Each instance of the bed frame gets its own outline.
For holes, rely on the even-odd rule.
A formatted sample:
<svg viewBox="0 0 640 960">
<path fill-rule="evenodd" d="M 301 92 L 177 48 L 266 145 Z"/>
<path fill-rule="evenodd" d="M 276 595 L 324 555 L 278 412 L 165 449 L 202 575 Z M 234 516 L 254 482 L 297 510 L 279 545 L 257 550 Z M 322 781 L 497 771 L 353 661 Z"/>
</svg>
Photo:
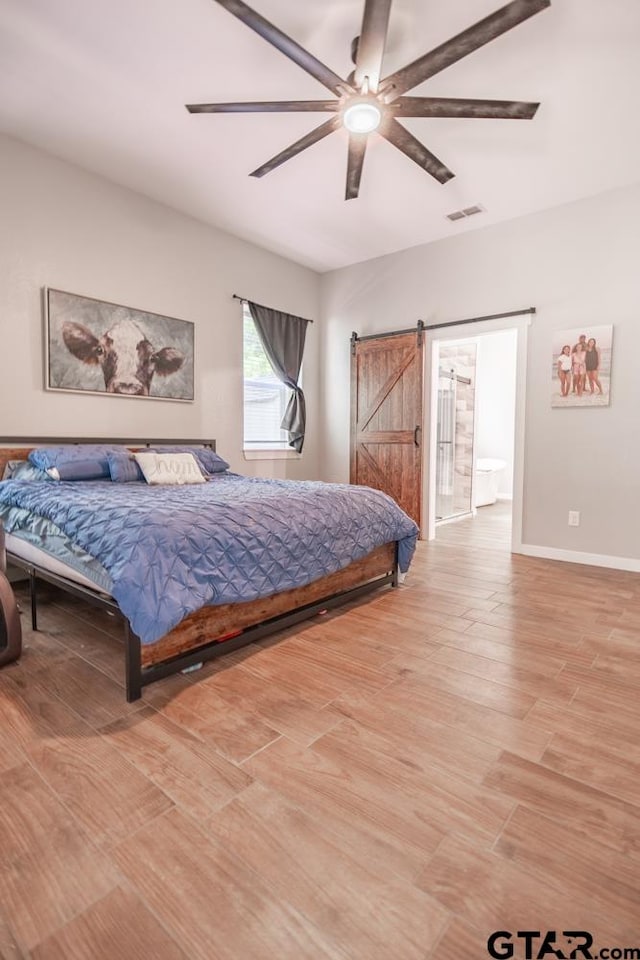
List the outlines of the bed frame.
<svg viewBox="0 0 640 960">
<path fill-rule="evenodd" d="M 143 646 L 113 598 L 26 561 L 7 550 L 7 560 L 28 574 L 30 586 L 32 629 L 37 630 L 37 580 L 47 581 L 92 604 L 118 614 L 124 622 L 126 699 L 130 703 L 140 698 L 143 686 L 225 654 L 386 585 L 398 586 L 397 542 L 383 545 L 339 571 L 320 578 L 307 585 L 253 601 L 204 607 L 187 616 L 176 627 L 155 643 Z M 147 446 L 174 445 L 206 446 L 215 450 L 215 440 L 148 440 L 97 438 L 50 438 L 0 438 L 0 479 L 8 460 L 26 458 L 27 453 L 37 445 L 55 445 L 63 443 L 111 443 L 135 449 Z"/>
</svg>

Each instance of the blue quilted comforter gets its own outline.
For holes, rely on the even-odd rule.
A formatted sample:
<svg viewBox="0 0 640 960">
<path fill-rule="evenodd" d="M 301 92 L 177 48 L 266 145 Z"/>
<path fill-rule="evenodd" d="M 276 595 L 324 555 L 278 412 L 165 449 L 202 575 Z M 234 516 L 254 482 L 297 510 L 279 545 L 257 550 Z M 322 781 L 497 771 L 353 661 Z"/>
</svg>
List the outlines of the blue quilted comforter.
<svg viewBox="0 0 640 960">
<path fill-rule="evenodd" d="M 190 613 L 203 606 L 247 601 L 304 585 L 340 569 L 384 543 L 398 540 L 400 570 L 406 572 L 413 554 L 418 531 L 416 525 L 387 495 L 366 487 L 220 475 L 206 484 L 189 486 L 154 486 L 100 482 L 0 482 L 0 519 L 4 516 L 7 529 L 19 537 L 26 511 L 48 520 L 101 564 L 112 578 L 112 595 L 144 644 L 154 643 Z"/>
</svg>

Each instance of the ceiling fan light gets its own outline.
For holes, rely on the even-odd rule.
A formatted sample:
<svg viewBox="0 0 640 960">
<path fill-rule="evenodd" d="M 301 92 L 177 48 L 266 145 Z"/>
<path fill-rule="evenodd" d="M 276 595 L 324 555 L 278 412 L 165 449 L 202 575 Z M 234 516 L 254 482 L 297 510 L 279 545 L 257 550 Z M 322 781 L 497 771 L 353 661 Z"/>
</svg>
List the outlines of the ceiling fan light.
<svg viewBox="0 0 640 960">
<path fill-rule="evenodd" d="M 373 132 L 379 127 L 382 120 L 382 111 L 376 103 L 372 102 L 358 102 L 350 105 L 345 109 L 342 118 L 344 126 L 349 132 L 364 134 Z"/>
</svg>

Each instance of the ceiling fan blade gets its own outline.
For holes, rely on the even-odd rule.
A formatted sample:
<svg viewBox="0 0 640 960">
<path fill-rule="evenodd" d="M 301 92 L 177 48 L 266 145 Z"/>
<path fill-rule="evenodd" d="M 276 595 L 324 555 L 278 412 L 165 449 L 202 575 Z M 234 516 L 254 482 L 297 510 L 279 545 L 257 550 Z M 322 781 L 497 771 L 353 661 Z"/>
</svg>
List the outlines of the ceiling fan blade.
<svg viewBox="0 0 640 960">
<path fill-rule="evenodd" d="M 508 4 L 403 68 L 388 76 L 381 84 L 381 88 L 390 98 L 394 99 L 501 35 L 550 5 L 551 0 L 513 0 Z"/>
<path fill-rule="evenodd" d="M 368 134 L 355 134 L 351 133 L 349 139 L 349 147 L 345 198 L 346 200 L 357 198 L 359 191 L 360 182 L 368 138 Z"/>
<path fill-rule="evenodd" d="M 339 101 L 335 100 L 325 101 L 269 101 L 190 104 L 186 105 L 186 109 L 192 114 L 223 113 L 238 113 L 261 112 L 267 113 L 282 112 L 337 112 L 340 107 Z"/>
<path fill-rule="evenodd" d="M 314 144 L 333 132 L 340 126 L 340 117 L 335 117 L 328 120 L 272 158 L 264 164 L 252 172 L 249 176 L 259 178 L 269 173 L 276 168 L 301 152 L 308 147 Z"/>
<path fill-rule="evenodd" d="M 354 79 L 357 86 L 361 91 L 364 80 L 368 78 L 370 92 L 376 93 L 379 85 L 382 62 L 387 35 L 390 9 L 392 0 L 366 0 L 361 31 L 357 46 L 356 66 Z"/>
<path fill-rule="evenodd" d="M 416 97 L 401 97 L 390 105 L 395 116 L 400 117 L 480 118 L 509 119 L 533 119 L 540 103 L 530 102 L 474 99 L 463 99 Z"/>
<path fill-rule="evenodd" d="M 342 95 L 344 88 L 348 86 L 339 76 L 305 49 L 241 0 L 215 0 L 224 8 L 243 22 L 268 42 L 338 96 Z"/>
<path fill-rule="evenodd" d="M 437 180 L 443 184 L 455 176 L 446 166 L 405 128 L 393 118 L 389 118 L 378 132 L 418 165 Z"/>
</svg>

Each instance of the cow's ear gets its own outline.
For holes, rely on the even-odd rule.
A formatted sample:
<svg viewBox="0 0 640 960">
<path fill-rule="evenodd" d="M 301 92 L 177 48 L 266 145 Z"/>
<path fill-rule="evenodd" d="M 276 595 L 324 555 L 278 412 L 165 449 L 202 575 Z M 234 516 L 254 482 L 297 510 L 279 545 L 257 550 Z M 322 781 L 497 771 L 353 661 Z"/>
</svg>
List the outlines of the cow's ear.
<svg viewBox="0 0 640 960">
<path fill-rule="evenodd" d="M 100 345 L 99 341 L 89 329 L 83 325 L 78 323 L 67 321 L 62 325 L 62 336 L 65 344 L 69 351 L 76 357 L 85 363 L 94 364 L 99 363 L 99 356 L 98 349 Z"/>
<path fill-rule="evenodd" d="M 175 372 L 181 368 L 184 362 L 184 355 L 179 351 L 173 348 L 166 347 L 157 351 L 153 356 L 154 367 L 157 374 L 165 376 Z"/>
</svg>

